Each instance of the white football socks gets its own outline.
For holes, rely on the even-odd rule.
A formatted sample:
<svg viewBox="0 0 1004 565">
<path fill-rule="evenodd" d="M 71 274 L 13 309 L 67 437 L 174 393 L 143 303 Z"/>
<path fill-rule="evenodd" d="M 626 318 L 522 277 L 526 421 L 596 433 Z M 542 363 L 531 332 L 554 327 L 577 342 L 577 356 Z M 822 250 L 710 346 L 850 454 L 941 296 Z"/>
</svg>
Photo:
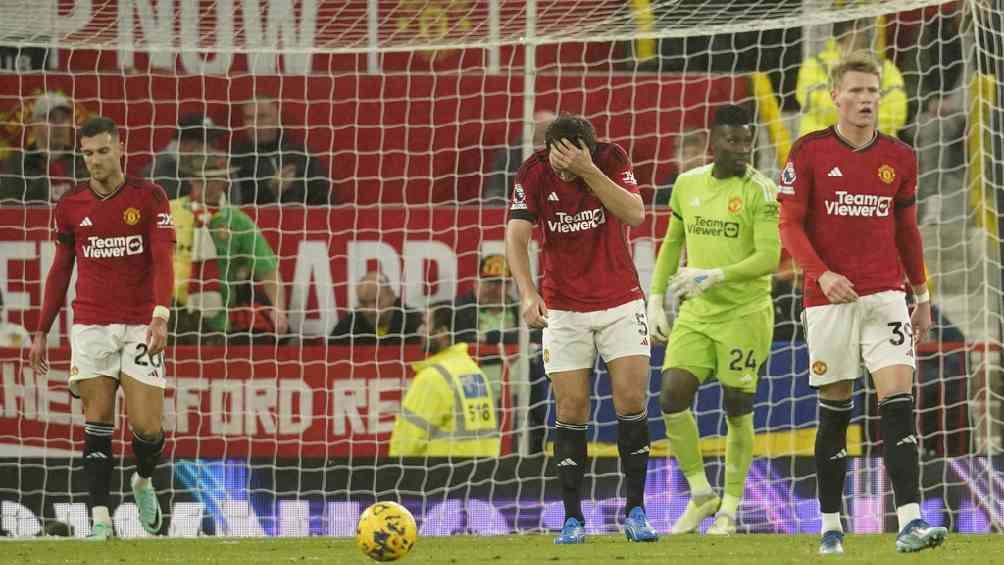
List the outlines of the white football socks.
<svg viewBox="0 0 1004 565">
<path fill-rule="evenodd" d="M 899 526 L 899 530 L 902 531 L 905 526 L 913 520 L 921 518 L 921 513 L 919 503 L 909 503 L 911 504 L 906 504 L 897 508 L 897 514 Z"/>
<path fill-rule="evenodd" d="M 100 523 L 110 524 L 111 520 L 108 507 L 104 506 L 96 506 L 92 508 L 92 519 L 95 524 Z"/>
<path fill-rule="evenodd" d="M 821 533 L 825 533 L 829 531 L 836 531 L 843 532 L 839 511 L 834 513 L 821 513 Z"/>
</svg>

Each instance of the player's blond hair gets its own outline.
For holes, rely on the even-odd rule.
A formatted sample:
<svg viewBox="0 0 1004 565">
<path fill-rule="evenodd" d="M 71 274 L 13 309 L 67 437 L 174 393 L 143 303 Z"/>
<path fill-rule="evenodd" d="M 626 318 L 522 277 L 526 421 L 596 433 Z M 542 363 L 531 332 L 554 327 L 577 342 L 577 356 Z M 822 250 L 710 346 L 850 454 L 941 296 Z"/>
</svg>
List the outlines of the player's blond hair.
<svg viewBox="0 0 1004 565">
<path fill-rule="evenodd" d="M 832 88 L 837 88 L 840 84 L 844 76 L 849 72 L 860 72 L 875 75 L 881 82 L 881 68 L 878 60 L 872 52 L 867 50 L 861 50 L 853 52 L 846 56 L 830 70 L 830 83 Z"/>
</svg>

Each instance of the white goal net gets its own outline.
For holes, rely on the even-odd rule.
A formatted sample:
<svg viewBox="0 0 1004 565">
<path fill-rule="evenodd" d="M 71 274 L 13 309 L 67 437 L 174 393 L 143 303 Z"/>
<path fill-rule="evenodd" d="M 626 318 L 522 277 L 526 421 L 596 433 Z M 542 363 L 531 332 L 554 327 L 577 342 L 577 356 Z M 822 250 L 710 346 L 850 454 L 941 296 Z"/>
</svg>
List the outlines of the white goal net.
<svg viewBox="0 0 1004 565">
<path fill-rule="evenodd" d="M 51 371 L 36 376 L 27 365 L 23 332 L 37 324 L 44 277 L 53 259 L 52 203 L 86 173 L 75 158 L 71 123 L 101 114 L 122 126 L 128 174 L 152 176 L 188 214 L 180 223 L 173 342 L 168 351 L 167 447 L 154 478 L 167 516 L 163 534 L 174 536 L 353 535 L 357 514 L 374 500 L 396 499 L 414 511 L 423 535 L 492 534 L 559 529 L 563 515 L 551 454 L 554 408 L 535 335 L 519 328 L 515 288 L 492 280 L 503 248 L 505 201 L 521 158 L 534 146 L 535 123 L 558 111 L 581 114 L 629 153 L 647 206 L 645 223 L 631 231 L 631 247 L 645 289 L 668 221 L 668 196 L 677 173 L 708 161 L 707 128 L 715 107 L 729 102 L 745 105 L 757 119 L 756 165 L 774 177 L 801 130 L 828 121 L 824 67 L 847 44 L 873 48 L 885 61 L 881 126 L 915 147 L 920 161 L 919 212 L 937 317 L 933 341 L 920 346 L 916 391 L 924 517 L 962 533 L 1004 530 L 1004 459 L 1001 455 L 1001 217 L 1004 189 L 1004 24 L 1001 0 L 779 0 L 61 0 L 49 2 L 0 1 L 0 289 L 3 307 L 0 358 L 0 535 L 36 536 L 54 519 L 72 524 L 78 537 L 89 533 L 82 461 L 83 417 L 68 390 L 70 309 L 62 312 L 49 336 Z M 775 279 L 775 344 L 755 401 L 756 450 L 738 520 L 742 532 L 816 533 L 819 528 L 812 449 L 817 418 L 802 330 L 798 270 L 784 263 Z M 418 325 L 427 306 L 453 302 L 454 337 L 470 344 L 485 374 L 498 441 L 490 453 L 450 458 L 390 454 L 392 431 L 423 351 Z M 866 376 L 856 394 L 845 505 L 851 532 L 895 530 L 891 487 L 884 477 L 874 391 Z M 604 368 L 597 366 L 584 508 L 590 532 L 617 531 L 624 494 L 616 451 L 616 420 Z M 647 512 L 658 530 L 667 532 L 686 506 L 689 492 L 666 443 L 658 402 L 663 350 L 654 347 L 649 417 L 653 444 L 647 487 Z M 695 407 L 710 479 L 720 489 L 724 479 L 725 422 L 718 383 L 703 386 Z M 113 449 L 120 459 L 113 483 L 114 519 L 120 536 L 143 536 L 127 484 L 133 464 L 121 402 Z M 254 225 L 235 229 L 230 211 L 191 205 L 192 190 L 204 190 L 222 168 L 229 205 Z M 376 326 L 347 327 L 352 311 L 372 303 L 374 291 L 397 301 Z M 287 313 L 288 329 L 279 336 L 265 312 L 274 301 Z M 271 271 L 280 278 L 277 297 L 261 273 Z"/>
</svg>

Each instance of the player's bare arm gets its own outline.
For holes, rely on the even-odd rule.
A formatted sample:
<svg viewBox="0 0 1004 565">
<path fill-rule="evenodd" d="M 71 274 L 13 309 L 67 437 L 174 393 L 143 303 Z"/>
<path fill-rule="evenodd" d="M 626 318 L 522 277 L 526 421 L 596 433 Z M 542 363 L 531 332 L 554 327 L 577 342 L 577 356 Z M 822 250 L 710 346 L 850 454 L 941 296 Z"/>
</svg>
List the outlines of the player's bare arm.
<svg viewBox="0 0 1004 565">
<path fill-rule="evenodd" d="M 581 142 L 579 147 L 567 139 L 562 139 L 551 146 L 548 156 L 552 167 L 561 174 L 581 178 L 601 201 L 606 209 L 623 222 L 633 227 L 640 225 L 644 219 L 644 206 L 640 196 L 627 191 L 612 180 L 594 163 L 588 149 Z"/>
<path fill-rule="evenodd" d="M 930 298 L 926 282 L 920 285 L 913 285 L 912 288 L 914 293 L 915 301 L 913 312 L 911 314 L 911 323 L 913 330 L 915 343 L 927 341 L 931 338 L 929 334 L 932 324 L 932 316 Z"/>
<path fill-rule="evenodd" d="M 158 219 L 149 223 L 148 240 L 150 241 L 151 265 L 153 273 L 153 297 L 155 305 L 146 334 L 146 342 L 151 359 L 163 352 L 167 341 L 167 323 L 170 317 L 170 305 L 172 300 L 174 277 L 174 262 L 173 258 L 174 248 L 174 229 L 165 195 L 159 190 L 154 195 L 151 208 L 151 217 Z M 165 238 L 165 234 L 171 236 Z"/>
<path fill-rule="evenodd" d="M 923 255 L 923 242 L 916 219 L 916 205 L 912 204 L 897 207 L 895 214 L 896 224 L 896 243 L 902 263 L 905 269 L 913 290 L 915 306 L 911 315 L 911 323 L 913 330 L 915 342 L 926 341 L 929 337 L 929 331 L 932 324 L 930 296 L 927 286 Z"/>
<path fill-rule="evenodd" d="M 165 244 L 153 245 L 151 251 L 153 260 L 152 265 L 154 273 L 154 289 L 156 305 L 153 311 L 146 335 L 147 352 L 151 359 L 161 354 L 165 350 L 167 339 L 167 325 L 170 315 L 169 303 L 170 304 L 174 277 L 173 268 L 173 243 L 169 246 Z M 163 229 L 158 226 L 151 229 Z"/>
<path fill-rule="evenodd" d="M 517 219 L 510 219 L 507 225 L 505 242 L 507 263 L 519 289 L 522 303 L 521 308 L 521 314 L 528 326 L 532 328 L 541 329 L 547 326 L 547 308 L 530 275 L 530 266 L 528 248 L 532 235 L 533 226 L 529 221 Z"/>
</svg>

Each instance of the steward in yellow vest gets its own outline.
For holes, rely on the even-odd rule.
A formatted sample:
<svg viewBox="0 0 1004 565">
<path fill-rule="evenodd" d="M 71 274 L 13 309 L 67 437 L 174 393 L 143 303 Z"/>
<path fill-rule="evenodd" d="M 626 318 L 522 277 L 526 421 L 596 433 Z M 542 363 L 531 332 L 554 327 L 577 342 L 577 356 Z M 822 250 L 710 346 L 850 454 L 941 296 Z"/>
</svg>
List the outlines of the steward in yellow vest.
<svg viewBox="0 0 1004 565">
<path fill-rule="evenodd" d="M 500 450 L 500 436 L 496 411 L 496 400 L 487 379 L 475 361 L 468 353 L 468 343 L 453 344 L 452 334 L 454 311 L 450 302 L 430 306 L 425 318 L 425 323 L 419 331 L 431 355 L 425 360 L 412 364 L 416 374 L 402 402 L 402 411 L 397 417 L 390 440 L 389 455 L 401 457 L 498 457 Z"/>
<path fill-rule="evenodd" d="M 829 75 L 830 69 L 846 56 L 857 50 L 870 49 L 872 43 L 870 29 L 866 26 L 873 25 L 870 19 L 835 23 L 833 27 L 834 38 L 828 39 L 824 49 L 818 54 L 804 60 L 797 76 L 796 99 L 802 108 L 802 116 L 799 128 L 799 136 L 829 127 L 837 122 L 837 111 L 831 96 L 832 87 Z M 908 111 L 908 101 L 902 74 L 892 61 L 879 56 L 881 72 L 880 93 L 881 97 L 878 108 L 877 123 L 879 131 L 894 137 L 906 123 Z"/>
</svg>

